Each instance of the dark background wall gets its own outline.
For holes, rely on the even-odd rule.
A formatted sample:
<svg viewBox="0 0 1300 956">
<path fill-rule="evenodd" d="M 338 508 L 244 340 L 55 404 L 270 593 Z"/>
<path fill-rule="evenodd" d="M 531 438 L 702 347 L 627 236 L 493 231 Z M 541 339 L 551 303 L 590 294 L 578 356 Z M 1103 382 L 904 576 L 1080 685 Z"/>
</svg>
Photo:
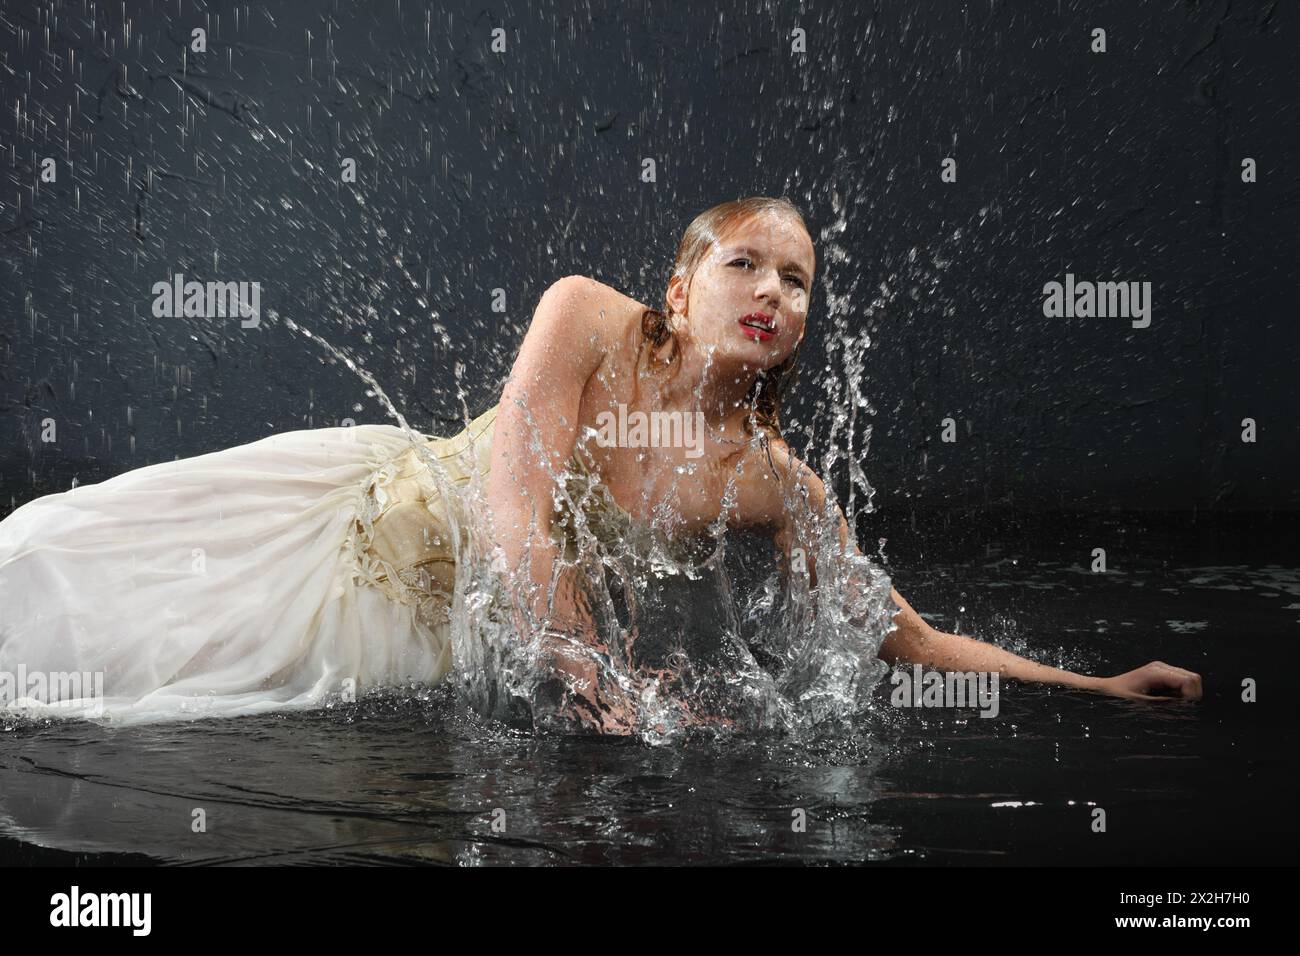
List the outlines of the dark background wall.
<svg viewBox="0 0 1300 956">
<path fill-rule="evenodd" d="M 745 194 L 788 194 L 805 212 L 820 253 L 814 312 L 840 302 L 850 328 L 871 332 L 863 390 L 876 409 L 866 469 L 881 511 L 965 507 L 1248 510 L 1300 508 L 1296 403 L 1300 10 L 1284 2 L 960 2 L 629 4 L 347 2 L 246 5 L 170 0 L 165 3 L 2 3 L 0 37 L 0 514 L 35 495 L 296 428 L 387 419 L 362 381 L 284 320 L 309 328 L 363 363 L 420 429 L 448 433 L 461 416 L 454 366 L 471 412 L 492 403 L 539 295 L 557 277 L 583 272 L 657 304 L 680 230 L 704 207 Z M 261 326 L 243 329 L 237 319 L 154 319 L 151 286 L 178 271 L 190 278 L 261 282 Z M 1042 286 L 1069 273 L 1090 280 L 1151 281 L 1154 303 L 1149 329 L 1120 318 L 1045 319 Z M 808 347 L 795 421 L 797 446 L 818 392 L 824 337 Z M 192 28 L 207 29 L 208 53 L 188 52 Z M 958 443 L 939 442 L 942 418 L 959 421 Z M 790 30 L 806 29 L 808 54 L 790 53 Z M 342 158 L 357 159 L 357 183 L 339 182 Z M 1092 28 L 1107 30 L 1107 53 L 1089 52 Z M 1244 417 L 1258 421 L 1258 442 L 1240 442 Z M 57 181 L 39 182 L 43 157 L 56 159 Z M 1258 182 L 1240 181 L 1244 157 L 1258 162 Z M 57 421 L 58 442 L 39 441 L 44 418 Z M 941 182 L 940 163 L 957 159 L 957 182 Z M 641 181 L 643 157 L 656 159 L 657 182 Z M 492 288 L 506 290 L 507 313 L 492 312 Z M 506 52 L 490 50 L 493 28 L 505 29 Z"/>
</svg>

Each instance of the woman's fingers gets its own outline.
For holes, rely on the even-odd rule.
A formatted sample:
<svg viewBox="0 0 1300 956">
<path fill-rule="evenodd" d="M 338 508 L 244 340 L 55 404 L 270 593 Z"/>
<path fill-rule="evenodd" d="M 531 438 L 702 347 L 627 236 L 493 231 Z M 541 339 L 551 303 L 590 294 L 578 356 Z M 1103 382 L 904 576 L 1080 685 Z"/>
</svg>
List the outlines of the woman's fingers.
<svg viewBox="0 0 1300 956">
<path fill-rule="evenodd" d="M 1159 701 L 1182 699 L 1201 700 L 1203 693 L 1202 682 L 1199 674 L 1186 669 L 1173 666 L 1161 661 L 1153 661 L 1142 667 L 1110 679 L 1106 689 L 1114 695 L 1132 699 Z"/>
<path fill-rule="evenodd" d="M 1202 682 L 1199 674 L 1183 668 L 1173 666 L 1161 661 L 1155 661 L 1148 665 L 1158 676 L 1157 683 L 1161 686 L 1166 687 L 1177 692 L 1176 696 L 1181 698 L 1198 700 L 1202 698 Z"/>
</svg>

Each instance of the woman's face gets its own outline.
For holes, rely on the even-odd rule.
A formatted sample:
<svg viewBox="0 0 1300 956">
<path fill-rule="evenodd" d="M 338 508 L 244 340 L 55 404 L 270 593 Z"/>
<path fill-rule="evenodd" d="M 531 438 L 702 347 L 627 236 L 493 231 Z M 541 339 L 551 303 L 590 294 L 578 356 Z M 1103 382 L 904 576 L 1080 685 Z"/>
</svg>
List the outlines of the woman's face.
<svg viewBox="0 0 1300 956">
<path fill-rule="evenodd" d="M 690 339 L 718 364 L 743 366 L 752 369 L 769 369 L 781 363 L 792 353 L 804 335 L 815 261 L 814 245 L 805 229 L 790 215 L 770 210 L 754 215 L 717 240 L 703 256 L 688 285 L 680 278 L 670 280 L 667 301 L 673 310 L 686 318 L 682 325 Z"/>
</svg>

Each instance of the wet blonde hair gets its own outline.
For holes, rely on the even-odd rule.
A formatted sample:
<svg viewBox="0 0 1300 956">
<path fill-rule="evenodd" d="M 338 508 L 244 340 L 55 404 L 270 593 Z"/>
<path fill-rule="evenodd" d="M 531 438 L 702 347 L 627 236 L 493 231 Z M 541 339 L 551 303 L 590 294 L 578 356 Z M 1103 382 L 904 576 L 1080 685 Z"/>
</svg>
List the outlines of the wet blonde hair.
<svg viewBox="0 0 1300 956">
<path fill-rule="evenodd" d="M 785 197 L 753 196 L 718 204 L 698 215 L 686 229 L 679 243 L 670 277 L 681 277 L 688 286 L 697 268 L 710 248 L 733 229 L 760 213 L 774 211 L 790 215 L 808 232 L 800 211 Z M 760 426 L 780 437 L 780 417 L 782 401 L 794 381 L 798 354 L 797 348 L 779 365 L 760 373 L 747 399 L 754 412 L 754 418 Z M 644 309 L 641 323 L 642 337 L 638 361 L 649 345 L 651 367 L 675 365 L 680 353 L 680 344 L 670 322 L 674 313 L 667 301 L 667 287 L 661 309 Z M 662 347 L 670 342 L 672 347 L 665 360 L 657 357 Z"/>
</svg>

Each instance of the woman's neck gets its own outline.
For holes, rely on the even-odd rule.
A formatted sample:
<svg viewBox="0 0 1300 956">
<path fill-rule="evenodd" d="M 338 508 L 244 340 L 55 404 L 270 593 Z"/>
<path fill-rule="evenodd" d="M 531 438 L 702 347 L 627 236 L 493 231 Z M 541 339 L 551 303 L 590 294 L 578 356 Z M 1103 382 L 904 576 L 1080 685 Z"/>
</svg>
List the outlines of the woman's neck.
<svg viewBox="0 0 1300 956">
<path fill-rule="evenodd" d="M 752 410 L 747 400 L 759 373 L 758 369 L 744 364 L 720 363 L 714 355 L 703 352 L 687 335 L 679 336 L 680 349 L 678 357 L 679 369 L 663 386 L 660 393 L 664 408 L 703 412 L 707 424 L 714 429 L 739 430 L 741 423 L 750 416 Z"/>
</svg>

